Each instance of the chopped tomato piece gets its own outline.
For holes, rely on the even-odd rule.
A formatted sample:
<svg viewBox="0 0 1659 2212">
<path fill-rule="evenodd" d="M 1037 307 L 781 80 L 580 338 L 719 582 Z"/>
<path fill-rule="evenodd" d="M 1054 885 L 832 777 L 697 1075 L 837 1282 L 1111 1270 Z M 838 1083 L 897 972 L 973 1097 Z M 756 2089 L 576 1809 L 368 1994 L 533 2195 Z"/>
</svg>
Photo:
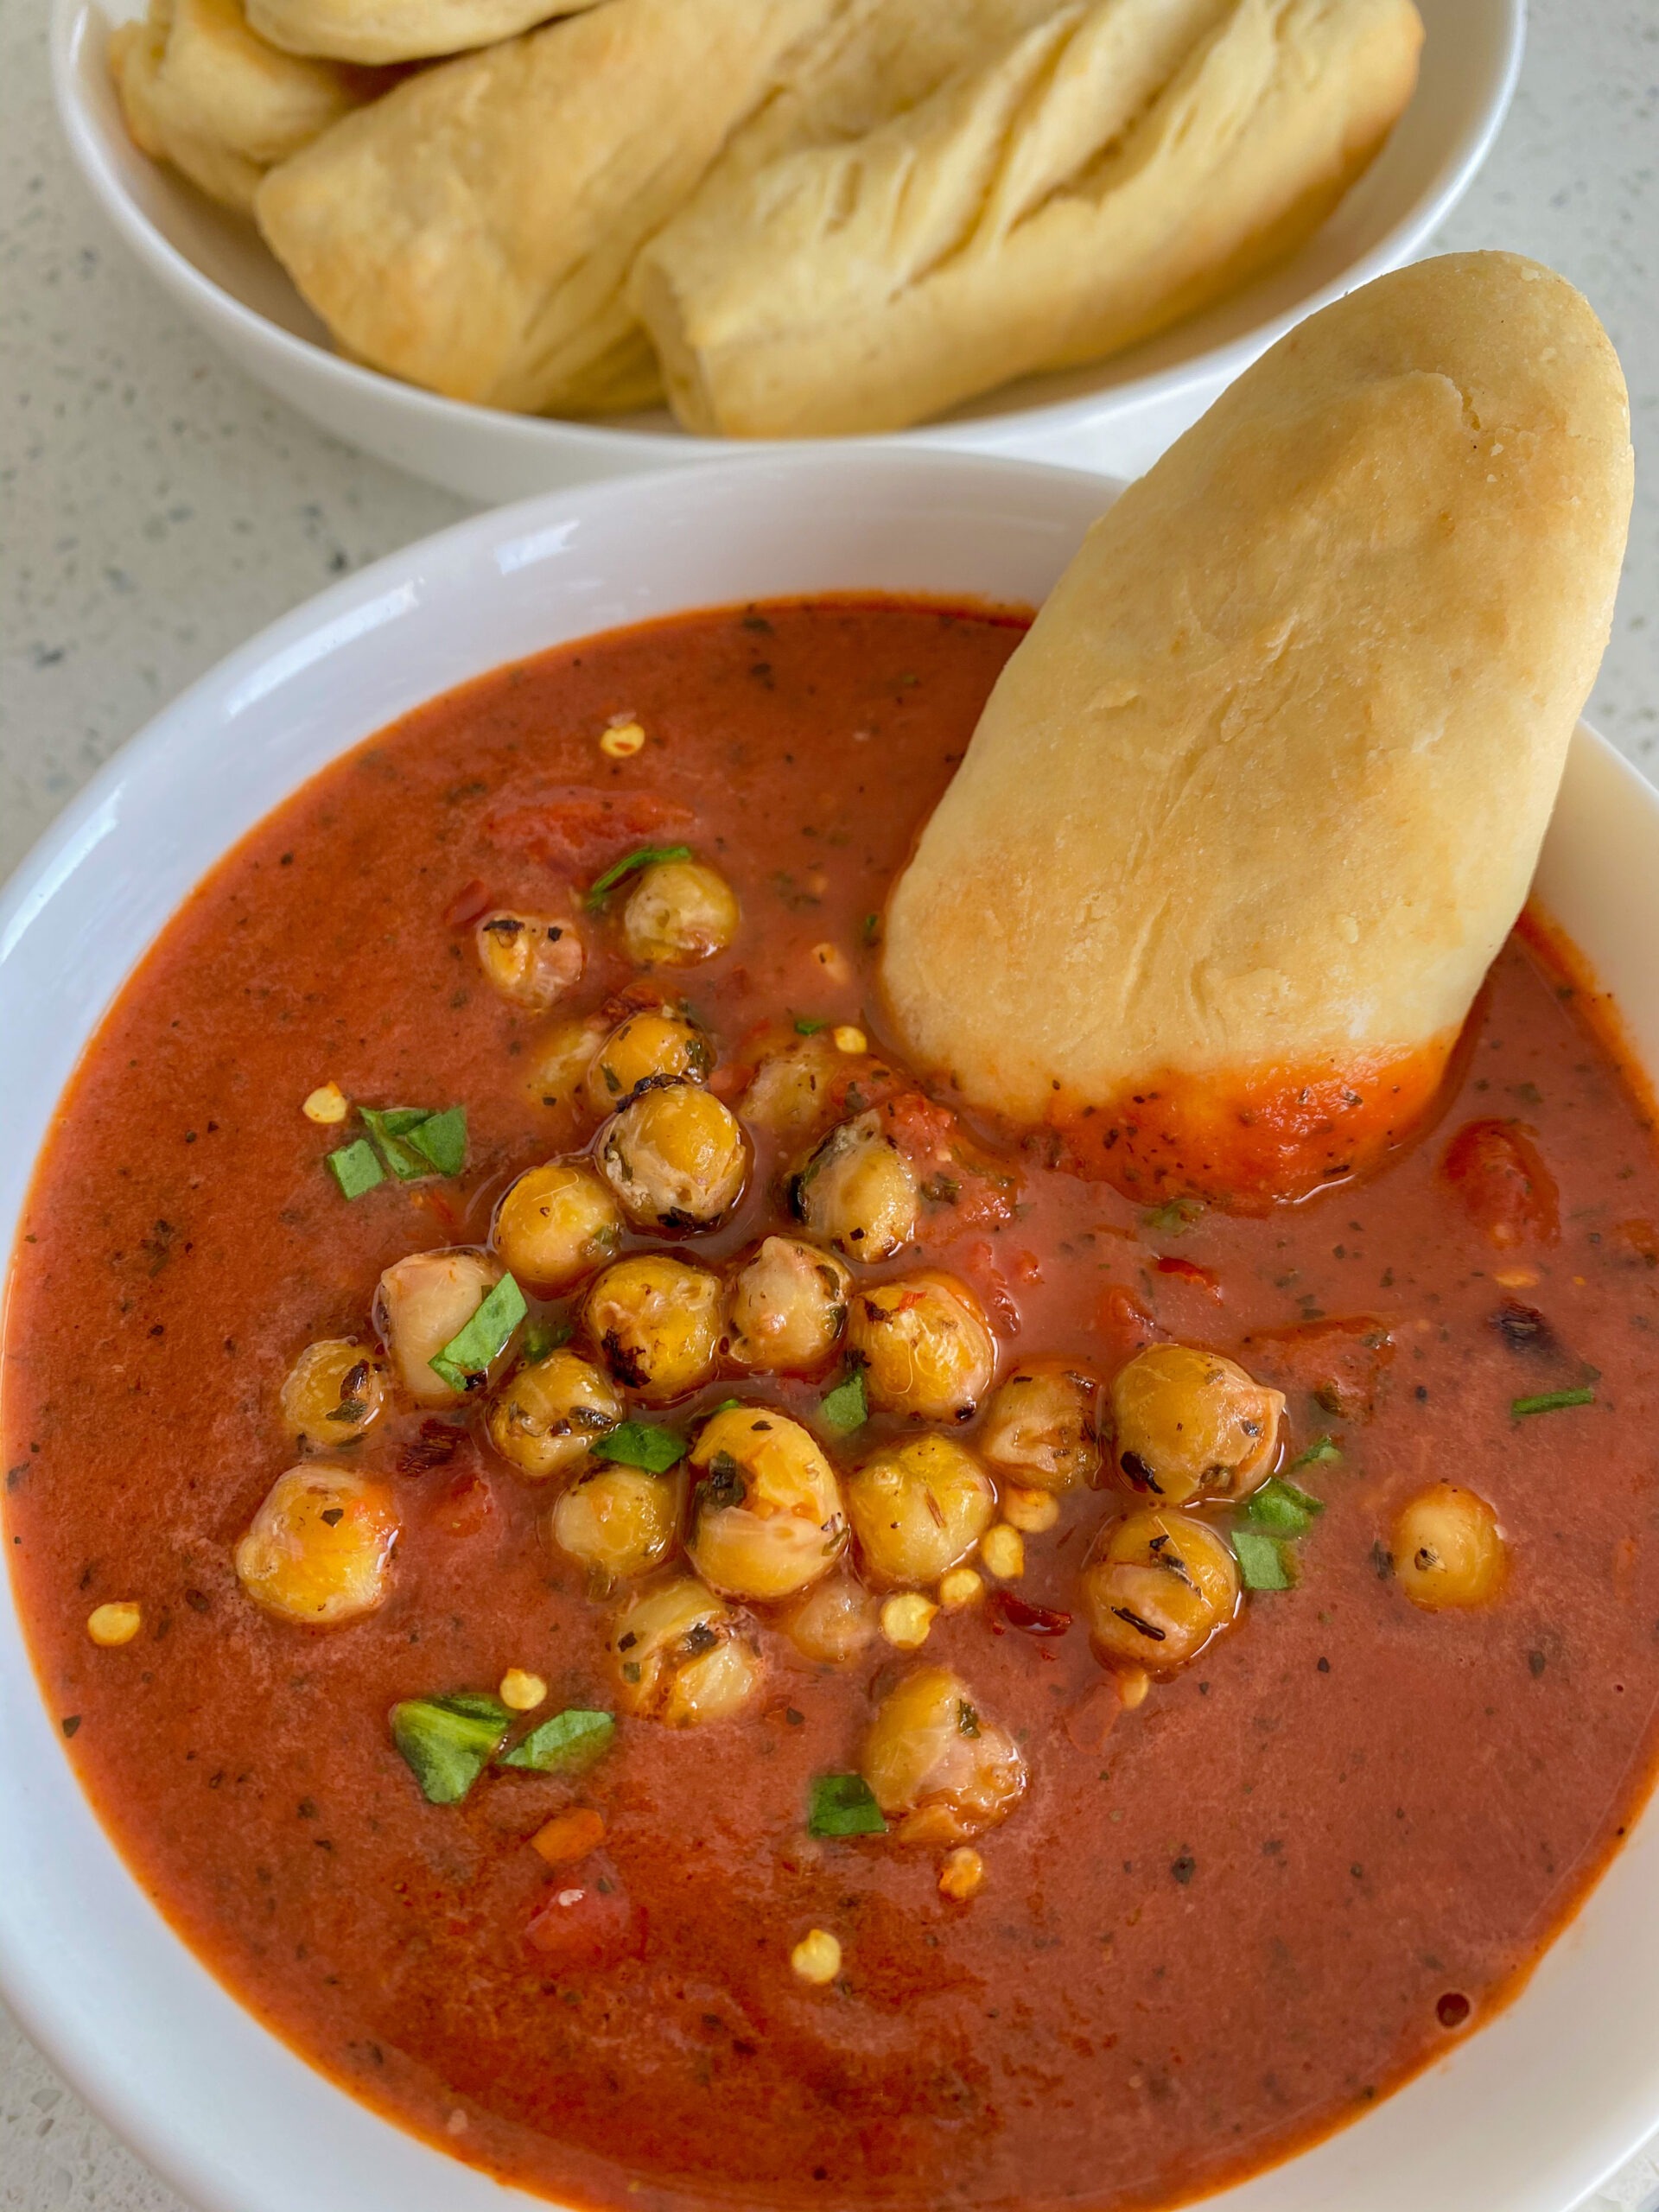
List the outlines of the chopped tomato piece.
<svg viewBox="0 0 1659 2212">
<path fill-rule="evenodd" d="M 483 1533 L 494 1518 L 494 1500 L 489 1485 L 478 1473 L 467 1472 L 454 1477 L 437 1502 L 434 1516 L 437 1526 L 447 1535 L 464 1539 Z"/>
<path fill-rule="evenodd" d="M 614 792 L 589 786 L 554 786 L 497 806 L 485 821 L 485 832 L 498 848 L 547 866 L 593 874 L 643 843 L 665 842 L 665 833 L 687 830 L 695 819 L 690 808 L 649 793 Z"/>
<path fill-rule="evenodd" d="M 442 918 L 445 926 L 452 930 L 464 930 L 473 927 L 490 912 L 494 902 L 488 887 L 482 880 L 475 878 L 462 887 L 446 909 Z"/>
<path fill-rule="evenodd" d="M 596 1859 L 580 1879 L 556 1878 L 528 1923 L 525 1933 L 530 1944 L 556 1969 L 569 1972 L 604 1968 L 641 1952 L 645 1932 L 644 1915 L 634 1910 L 619 1876 L 605 1859 Z"/>
<path fill-rule="evenodd" d="M 1530 1135 L 1519 1122 L 1484 1121 L 1468 1123 L 1454 1136 L 1444 1157 L 1443 1172 L 1474 1220 L 1494 1245 L 1507 1250 L 1526 1243 L 1554 1243 L 1559 1236 L 1559 1201 L 1555 1183 Z"/>
<path fill-rule="evenodd" d="M 969 1247 L 963 1256 L 963 1270 L 978 1293 L 988 1320 L 998 1335 L 1007 1337 L 1019 1334 L 1022 1318 L 1005 1277 L 995 1264 L 993 1248 L 988 1239 L 980 1238 Z"/>
<path fill-rule="evenodd" d="M 1359 1316 L 1307 1322 L 1256 1332 L 1246 1338 L 1240 1355 L 1247 1367 L 1288 1391 L 1307 1393 L 1324 1411 L 1343 1419 L 1363 1420 L 1372 1414 L 1382 1372 L 1394 1357 L 1395 1345 L 1386 1325 L 1375 1317 Z"/>
<path fill-rule="evenodd" d="M 1002 1226 L 1013 1219 L 1019 1180 L 1014 1173 L 982 1155 L 968 1139 L 955 1112 L 911 1088 L 889 1097 L 880 1109 L 889 1135 L 912 1166 L 930 1210 L 929 1221 L 944 1234 Z M 891 1077 L 891 1071 L 877 1066 L 858 1079 L 857 1087 L 868 1103 L 874 1083 Z"/>
<path fill-rule="evenodd" d="M 1092 1757 L 1102 1752 L 1107 1738 L 1124 1708 L 1116 1679 L 1109 1676 L 1092 1685 L 1067 1713 L 1063 1724 L 1067 1738 L 1079 1751 Z"/>
</svg>

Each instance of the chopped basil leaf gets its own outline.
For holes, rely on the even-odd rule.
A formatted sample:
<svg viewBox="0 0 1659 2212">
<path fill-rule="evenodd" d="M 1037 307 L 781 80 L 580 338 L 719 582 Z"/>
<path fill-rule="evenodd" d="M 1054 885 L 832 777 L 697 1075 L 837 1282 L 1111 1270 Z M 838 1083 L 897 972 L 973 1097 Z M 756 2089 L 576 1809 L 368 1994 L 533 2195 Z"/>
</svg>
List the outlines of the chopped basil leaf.
<svg viewBox="0 0 1659 2212">
<path fill-rule="evenodd" d="M 1236 1529 L 1232 1540 L 1244 1586 L 1249 1590 L 1281 1591 L 1293 1587 L 1293 1580 L 1281 1544 L 1274 1537 L 1247 1529 Z"/>
<path fill-rule="evenodd" d="M 880 930 L 880 916 L 871 912 L 864 917 L 861 931 L 862 942 L 868 946 L 874 944 L 878 940 Z"/>
<path fill-rule="evenodd" d="M 505 1274 L 483 1299 L 467 1324 L 430 1360 L 431 1368 L 453 1389 L 464 1392 L 475 1387 L 486 1378 L 492 1363 L 504 1351 L 527 1310 L 524 1299 L 512 1275 Z"/>
<path fill-rule="evenodd" d="M 1344 1455 L 1341 1449 L 1328 1433 L 1320 1436 L 1289 1463 L 1288 1472 L 1294 1472 L 1304 1466 L 1340 1460 Z"/>
<path fill-rule="evenodd" d="M 808 1037 L 816 1034 L 830 1026 L 827 1020 L 798 1016 L 794 1019 L 793 1026 L 797 1033 L 803 1037 Z"/>
<path fill-rule="evenodd" d="M 631 874 L 653 865 L 686 860 L 691 857 L 691 847 L 683 844 L 665 847 L 642 847 L 616 862 L 594 882 L 587 894 L 586 904 L 590 910 L 601 906 L 607 893 Z"/>
<path fill-rule="evenodd" d="M 569 1708 L 541 1723 L 510 1751 L 499 1755 L 496 1763 L 503 1766 L 546 1772 L 579 1773 L 596 1761 L 609 1747 L 617 1726 L 612 1714 L 598 1710 Z"/>
<path fill-rule="evenodd" d="M 327 1154 L 327 1164 L 344 1196 L 349 1200 L 357 1198 L 385 1180 L 385 1172 L 370 1143 L 360 1138 Z"/>
<path fill-rule="evenodd" d="M 1181 1234 L 1199 1217 L 1205 1209 L 1202 1200 L 1188 1197 L 1176 1197 L 1148 1210 L 1142 1215 L 1142 1226 L 1154 1233 L 1171 1236 Z"/>
<path fill-rule="evenodd" d="M 543 1319 L 532 1321 L 527 1325 L 521 1341 L 521 1352 L 525 1364 L 536 1364 L 554 1351 L 569 1344 L 574 1333 L 574 1325 L 567 1316 L 555 1319 Z"/>
<path fill-rule="evenodd" d="M 638 1467 L 652 1472 L 663 1472 L 674 1466 L 684 1454 L 687 1447 L 683 1435 L 656 1424 L 631 1421 L 623 1422 L 589 1446 L 592 1455 L 606 1461 Z"/>
<path fill-rule="evenodd" d="M 466 1157 L 466 1117 L 464 1107 L 454 1107 L 437 1113 L 428 1108 L 396 1107 L 380 1109 L 361 1108 L 362 1118 L 387 1166 L 402 1180 L 413 1180 L 433 1174 L 454 1175 L 460 1173 Z"/>
<path fill-rule="evenodd" d="M 451 1805 L 465 1797 L 504 1738 L 512 1717 L 506 1707 L 486 1694 L 463 1691 L 444 1698 L 409 1700 L 393 1706 L 391 1715 L 391 1737 L 429 1802 Z"/>
<path fill-rule="evenodd" d="M 431 1115 L 408 1132 L 406 1141 L 440 1174 L 449 1178 L 459 1174 L 464 1166 L 467 1150 L 467 1121 L 465 1107 L 456 1106 Z"/>
<path fill-rule="evenodd" d="M 512 1715 L 509 1710 L 493 1693 L 461 1689 L 430 1701 L 451 1712 L 475 1719 L 496 1721 L 504 1728 L 510 1724 Z"/>
<path fill-rule="evenodd" d="M 710 1416 L 728 1411 L 742 1409 L 742 1402 L 735 1398 L 728 1398 L 712 1408 Z"/>
<path fill-rule="evenodd" d="M 814 1836 L 840 1836 L 885 1833 L 886 1822 L 867 1782 L 858 1774 L 833 1774 L 816 1776 L 811 1782 L 808 1827 Z"/>
<path fill-rule="evenodd" d="M 1282 1536 L 1299 1537 L 1307 1533 L 1315 1516 L 1324 1510 L 1324 1503 L 1281 1477 L 1272 1477 L 1252 1495 L 1246 1508 L 1247 1518 L 1259 1526 Z"/>
<path fill-rule="evenodd" d="M 409 1132 L 429 1118 L 429 1109 L 409 1108 L 378 1109 L 360 1109 L 363 1119 L 388 1168 L 402 1180 L 415 1179 L 432 1173 L 429 1163 L 405 1141 Z"/>
<path fill-rule="evenodd" d="M 837 1433 L 847 1434 L 861 1427 L 868 1418 L 868 1399 L 862 1370 L 857 1368 L 822 1398 L 819 1412 L 827 1425 Z"/>
<path fill-rule="evenodd" d="M 1586 1385 L 1535 1395 L 1515 1398 L 1511 1404 L 1512 1417 L 1520 1418 L 1537 1414 L 1569 1408 L 1594 1403 L 1595 1395 L 1593 1388 Z"/>
</svg>

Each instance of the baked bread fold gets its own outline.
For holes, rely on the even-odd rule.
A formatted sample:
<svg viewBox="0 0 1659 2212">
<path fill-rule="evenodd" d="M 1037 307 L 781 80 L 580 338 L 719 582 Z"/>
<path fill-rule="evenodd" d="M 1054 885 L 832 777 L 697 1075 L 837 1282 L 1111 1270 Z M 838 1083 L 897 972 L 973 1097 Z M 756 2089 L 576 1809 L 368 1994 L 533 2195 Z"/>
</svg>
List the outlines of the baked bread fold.
<svg viewBox="0 0 1659 2212">
<path fill-rule="evenodd" d="M 1414 89 L 1422 30 L 1412 0 L 1074 0 L 1031 20 L 989 58 L 965 65 L 925 99 L 860 137 L 798 148 L 750 172 L 745 191 L 700 191 L 640 254 L 629 293 L 658 351 L 675 413 L 693 431 L 758 437 L 894 430 L 1022 374 L 1103 358 L 1207 303 L 1309 235 L 1375 155 Z"/>
<path fill-rule="evenodd" d="M 248 0 L 249 22 L 262 37 L 287 52 L 363 64 L 392 64 L 447 55 L 480 48 L 519 34 L 552 18 L 580 12 L 598 0 Z"/>
<path fill-rule="evenodd" d="M 1573 729 L 1607 638 L 1632 493 L 1628 408 L 1617 356 L 1588 305 L 1561 277 L 1516 255 L 1448 255 L 1382 277 L 1309 319 L 1275 346 L 1096 524 L 998 681 L 961 766 L 891 894 L 881 975 L 895 1031 L 920 1065 L 947 1072 L 974 1105 L 1061 1128 L 1073 1161 L 1151 1199 L 1180 1192 L 1247 1206 L 1295 1196 L 1367 1165 L 1427 1110 L 1475 993 L 1524 901 Z"/>
<path fill-rule="evenodd" d="M 268 243 L 346 351 L 378 368 L 456 398 L 525 411 L 582 413 L 651 404 L 660 390 L 651 349 L 622 298 L 626 274 L 639 245 L 693 190 L 731 133 L 777 83 L 791 51 L 845 3 L 842 0 L 607 0 L 607 4 L 422 72 L 270 175 L 258 190 L 255 213 Z"/>
<path fill-rule="evenodd" d="M 119 24 L 110 34 L 109 64 L 129 132 L 142 152 L 171 163 L 212 199 L 246 214 L 265 170 L 302 149 L 381 88 L 367 73 L 277 52 L 250 29 L 237 0 L 152 0 L 147 19 Z"/>
</svg>

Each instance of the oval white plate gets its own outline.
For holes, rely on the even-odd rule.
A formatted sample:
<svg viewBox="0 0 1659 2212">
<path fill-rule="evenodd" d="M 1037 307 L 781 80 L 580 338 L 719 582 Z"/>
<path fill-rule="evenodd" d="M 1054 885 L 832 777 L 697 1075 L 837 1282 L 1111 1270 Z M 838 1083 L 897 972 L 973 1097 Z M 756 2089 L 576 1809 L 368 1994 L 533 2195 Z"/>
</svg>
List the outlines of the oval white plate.
<svg viewBox="0 0 1659 2212">
<path fill-rule="evenodd" d="M 559 486 L 718 457 L 730 445 L 682 434 L 664 412 L 588 423 L 507 414 L 440 397 L 336 357 L 323 329 L 252 229 L 134 149 L 123 124 L 104 60 L 109 23 L 143 11 L 142 0 L 52 0 L 52 61 L 59 111 L 73 154 L 98 200 L 141 264 L 245 372 L 334 435 L 467 498 L 487 505 Z M 1381 156 L 1316 236 L 1295 256 L 1215 307 L 1105 365 L 1016 384 L 890 443 L 1001 453 L 1128 477 L 1140 474 L 1249 361 L 1306 313 L 1415 255 L 1465 190 L 1502 123 L 1520 66 L 1525 0 L 1417 0 L 1427 32 L 1418 92 Z"/>
<path fill-rule="evenodd" d="M 565 639 L 678 608 L 850 586 L 1039 601 L 1111 493 L 1096 478 L 975 457 L 868 450 L 750 459 L 548 497 L 476 518 L 344 582 L 250 643 L 162 714 L 94 779 L 30 856 L 0 902 L 0 1248 L 10 1251 L 29 1176 L 63 1085 L 106 1005 L 183 897 L 231 843 L 319 767 L 399 714 L 472 675 Z M 531 2202 L 402 2133 L 312 2071 L 238 2006 L 168 1929 L 118 1859 L 79 1789 L 32 1674 L 9 1590 L 0 1603 L 0 1986 L 27 2026 L 92 2104 L 175 2186 L 213 2212 L 484 2212 Z M 1652 1808 L 1519 2002 L 1406 2090 L 1313 2151 L 1208 2202 L 1224 2212 L 1567 2212 L 1621 2162 L 1659 2120 L 1659 1809 Z M 1645 1065 L 1659 1070 L 1659 798 L 1587 729 L 1578 737 L 1541 872 L 1541 893 L 1613 990 Z"/>
</svg>

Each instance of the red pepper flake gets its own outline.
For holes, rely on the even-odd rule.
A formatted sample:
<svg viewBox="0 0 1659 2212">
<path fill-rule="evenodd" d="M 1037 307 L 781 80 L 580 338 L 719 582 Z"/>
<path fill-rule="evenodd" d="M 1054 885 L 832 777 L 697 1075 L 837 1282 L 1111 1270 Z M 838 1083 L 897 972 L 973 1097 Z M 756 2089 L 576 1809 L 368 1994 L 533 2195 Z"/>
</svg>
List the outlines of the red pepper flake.
<svg viewBox="0 0 1659 2212">
<path fill-rule="evenodd" d="M 404 1447 L 397 1462 L 397 1471 L 404 1475 L 422 1475 L 449 1464 L 467 1436 L 464 1429 L 431 1416 L 422 1421 L 420 1435 Z"/>
<path fill-rule="evenodd" d="M 1156 1272 L 1192 1283 L 1217 1300 L 1223 1295 L 1220 1282 L 1212 1271 L 1180 1255 L 1166 1255 L 1158 1258 L 1155 1263 Z"/>
<path fill-rule="evenodd" d="M 495 903 L 488 887 L 482 880 L 474 878 L 462 887 L 445 910 L 442 918 L 445 926 L 453 931 L 463 931 L 474 926 L 483 918 Z"/>
<path fill-rule="evenodd" d="M 1160 1338 L 1163 1332 L 1128 1289 L 1121 1285 L 1110 1285 L 1103 1294 L 1096 1308 L 1095 1325 L 1107 1357 L 1122 1364 L 1147 1344 Z"/>
<path fill-rule="evenodd" d="M 435 1514 L 436 1525 L 443 1534 L 460 1540 L 480 1535 L 494 1520 L 494 1497 L 488 1484 L 475 1472 L 464 1472 L 454 1476 L 439 1499 Z"/>
<path fill-rule="evenodd" d="M 1002 1633 L 1004 1624 L 1038 1637 L 1056 1637 L 1065 1635 L 1071 1626 L 1072 1614 L 1041 1606 L 1021 1599 L 1003 1588 L 994 1591 L 991 1599 L 991 1625 L 995 1633 Z"/>
</svg>

